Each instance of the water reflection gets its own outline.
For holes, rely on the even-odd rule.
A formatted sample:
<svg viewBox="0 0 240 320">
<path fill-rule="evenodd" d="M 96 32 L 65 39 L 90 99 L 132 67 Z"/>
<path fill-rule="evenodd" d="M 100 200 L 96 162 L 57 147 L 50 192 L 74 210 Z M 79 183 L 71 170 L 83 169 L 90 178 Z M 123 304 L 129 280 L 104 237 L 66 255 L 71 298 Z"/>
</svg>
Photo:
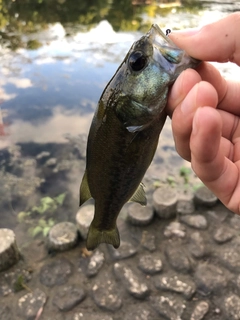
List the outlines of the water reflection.
<svg viewBox="0 0 240 320">
<path fill-rule="evenodd" d="M 88 112 L 92 112 L 105 85 L 115 71 L 122 58 L 131 44 L 139 35 L 135 34 L 115 33 L 108 21 L 102 21 L 98 26 L 86 33 L 77 33 L 73 38 L 65 38 L 65 33 L 63 28 L 59 23 L 49 27 L 48 32 L 44 30 L 45 36 L 40 33 L 40 36 L 46 39 L 42 47 L 35 50 L 20 49 L 15 53 L 10 53 L 5 58 L 1 67 L 1 84 L 5 100 L 4 107 L 13 111 L 12 118 L 22 119 L 35 122 L 53 115 L 51 109 L 59 105 L 63 105 L 65 109 L 76 109 L 79 113 Z M 11 63 L 11 69 L 7 68 Z"/>
<path fill-rule="evenodd" d="M 22 210 L 28 210 L 33 206 L 45 195 L 56 196 L 64 191 L 68 194 L 64 210 L 57 213 L 55 220 L 73 219 L 78 205 L 78 188 L 84 168 L 86 137 L 92 116 L 102 91 L 122 60 L 132 43 L 142 35 L 152 23 L 157 23 L 163 28 L 179 29 L 199 26 L 222 17 L 239 6 L 239 2 L 181 1 L 162 1 L 133 1 L 134 5 L 129 1 L 112 0 L 84 1 L 36 1 L 12 2 L 0 0 L 5 12 L 4 18 L 0 13 L 1 28 L 0 93 L 2 102 L 0 112 L 0 178 L 1 182 L 0 193 L 1 226 L 17 228 L 18 232 L 23 230 L 17 226 L 17 214 Z M 155 160 L 148 172 L 149 181 L 156 178 L 166 183 L 169 173 L 178 175 L 179 166 L 188 165 L 175 153 L 171 130 L 171 125 L 169 120 L 163 131 Z M 238 78 L 235 66 L 221 65 L 220 69 L 227 77 Z"/>
<path fill-rule="evenodd" d="M 88 132 L 90 123 L 92 118 L 92 113 L 83 116 L 81 113 L 78 114 L 74 112 L 66 110 L 64 106 L 59 106 L 52 109 L 52 116 L 47 118 L 45 121 L 40 121 L 36 124 L 29 121 L 17 120 L 12 124 L 11 129 L 12 143 L 18 143 L 29 142 L 33 141 L 36 143 L 62 143 L 66 142 L 65 135 L 67 133 L 71 135 L 76 136 L 80 134 L 85 134 Z"/>
</svg>

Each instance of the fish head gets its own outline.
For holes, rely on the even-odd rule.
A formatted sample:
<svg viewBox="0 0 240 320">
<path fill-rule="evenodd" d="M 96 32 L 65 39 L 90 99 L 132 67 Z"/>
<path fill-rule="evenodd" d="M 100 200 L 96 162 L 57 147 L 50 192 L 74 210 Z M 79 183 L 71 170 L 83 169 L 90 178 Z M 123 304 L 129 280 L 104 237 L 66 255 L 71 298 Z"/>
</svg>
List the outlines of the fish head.
<svg viewBox="0 0 240 320">
<path fill-rule="evenodd" d="M 115 75 L 113 79 L 113 86 L 118 89 L 117 102 L 114 107 L 117 115 L 125 125 L 129 131 L 138 131 L 143 129 L 151 123 L 153 119 L 159 116 L 166 105 L 169 88 L 183 70 L 197 67 L 200 61 L 190 57 L 187 53 L 176 46 L 162 31 L 158 25 L 154 24 L 146 35 L 142 36 L 139 40 L 134 43 L 125 58 Z"/>
</svg>

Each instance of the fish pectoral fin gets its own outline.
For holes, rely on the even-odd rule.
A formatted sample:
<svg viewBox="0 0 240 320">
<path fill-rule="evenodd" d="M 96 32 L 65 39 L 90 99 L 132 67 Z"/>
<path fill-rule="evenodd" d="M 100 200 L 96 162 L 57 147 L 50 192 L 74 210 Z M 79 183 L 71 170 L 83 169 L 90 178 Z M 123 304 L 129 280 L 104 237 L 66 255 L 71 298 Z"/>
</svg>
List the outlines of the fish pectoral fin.
<svg viewBox="0 0 240 320">
<path fill-rule="evenodd" d="M 93 250 L 101 243 L 107 243 L 113 245 L 113 246 L 115 249 L 119 247 L 120 243 L 120 238 L 118 230 L 116 226 L 115 227 L 115 228 L 108 230 L 100 230 L 93 226 L 93 224 L 91 224 L 88 232 L 86 244 L 86 248 L 89 250 Z"/>
<path fill-rule="evenodd" d="M 137 202 L 138 203 L 142 205 L 143 206 L 145 206 L 147 204 L 147 200 L 145 194 L 144 188 L 142 187 L 144 187 L 143 183 L 140 183 L 139 187 L 137 189 L 133 195 L 130 199 L 129 201 Z"/>
<path fill-rule="evenodd" d="M 131 126 L 127 126 L 129 125 L 125 124 L 126 125 L 126 129 L 131 133 L 133 133 L 144 130 L 145 128 L 149 126 L 149 123 L 148 123 L 144 125 L 134 126 L 135 125 Z"/>
<path fill-rule="evenodd" d="M 85 170 L 84 176 L 83 176 L 80 188 L 80 197 L 79 206 L 80 206 L 85 202 L 91 198 L 92 198 L 92 196 L 89 188 L 87 176 L 87 172 Z"/>
</svg>

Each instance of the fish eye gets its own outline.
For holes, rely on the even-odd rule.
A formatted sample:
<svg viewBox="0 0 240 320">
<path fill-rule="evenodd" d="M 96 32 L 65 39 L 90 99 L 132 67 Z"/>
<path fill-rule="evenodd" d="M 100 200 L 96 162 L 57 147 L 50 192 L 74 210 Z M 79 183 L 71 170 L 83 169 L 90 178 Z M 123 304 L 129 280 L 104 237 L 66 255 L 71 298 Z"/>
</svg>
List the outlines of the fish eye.
<svg viewBox="0 0 240 320">
<path fill-rule="evenodd" d="M 144 53 L 140 51 L 136 51 L 132 53 L 131 54 L 128 61 L 129 65 L 133 71 L 140 71 L 146 66 L 147 62 L 147 57 L 143 54 Z"/>
</svg>

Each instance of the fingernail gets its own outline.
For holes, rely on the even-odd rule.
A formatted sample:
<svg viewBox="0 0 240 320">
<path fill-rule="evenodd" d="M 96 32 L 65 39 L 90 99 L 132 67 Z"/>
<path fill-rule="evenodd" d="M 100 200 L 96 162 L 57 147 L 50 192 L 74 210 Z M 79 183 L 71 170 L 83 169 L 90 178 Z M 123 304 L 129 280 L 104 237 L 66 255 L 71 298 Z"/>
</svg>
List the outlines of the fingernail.
<svg viewBox="0 0 240 320">
<path fill-rule="evenodd" d="M 186 37 L 195 35 L 196 34 L 200 31 L 200 28 L 190 28 L 192 29 L 188 29 L 180 30 L 172 31 L 169 36 L 171 37 L 172 35 L 173 37 L 180 36 L 185 36 L 183 37 L 187 36 Z"/>
<path fill-rule="evenodd" d="M 199 126 L 197 125 L 199 124 L 198 117 L 200 108 L 198 108 L 195 113 L 193 118 L 192 129 L 192 133 L 193 135 L 197 135 Z"/>
</svg>

